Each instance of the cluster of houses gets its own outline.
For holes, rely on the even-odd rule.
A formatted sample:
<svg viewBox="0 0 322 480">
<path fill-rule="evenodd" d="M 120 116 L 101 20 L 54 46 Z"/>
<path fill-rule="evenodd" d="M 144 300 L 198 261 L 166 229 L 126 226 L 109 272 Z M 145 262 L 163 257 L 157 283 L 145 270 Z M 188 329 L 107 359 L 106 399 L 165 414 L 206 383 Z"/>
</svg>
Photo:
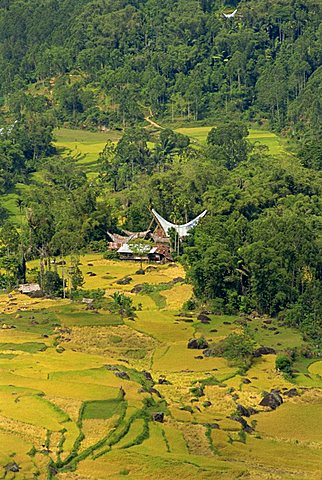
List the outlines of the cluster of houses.
<svg viewBox="0 0 322 480">
<path fill-rule="evenodd" d="M 132 233 L 134 232 L 124 231 L 124 235 L 116 234 L 107 232 L 110 239 L 109 246 L 109 250 L 117 252 L 121 260 L 144 261 L 151 263 L 165 263 L 173 261 L 171 251 L 170 236 L 173 229 L 176 246 L 185 237 L 189 234 L 189 231 L 197 225 L 201 218 L 205 216 L 207 212 L 206 210 L 193 220 L 185 224 L 174 224 L 166 220 L 154 210 L 152 210 L 153 218 L 156 223 L 156 228 L 153 230 L 149 229 L 148 231 Z M 36 282 L 31 284 L 23 284 L 19 286 L 18 291 L 31 297 L 41 297 L 43 294 L 40 287 Z M 139 253 L 137 249 L 133 246 L 135 242 L 140 243 L 140 238 L 146 247 Z"/>
<path fill-rule="evenodd" d="M 178 246 L 181 240 L 188 235 L 189 231 L 197 225 L 201 218 L 205 216 L 207 212 L 206 210 L 193 220 L 185 224 L 174 224 L 166 220 L 153 209 L 152 212 L 153 218 L 157 225 L 154 231 L 150 229 L 146 231 L 133 233 L 125 230 L 123 235 L 108 233 L 110 240 L 109 245 L 109 249 L 117 252 L 121 260 L 133 260 L 131 261 L 141 260 L 151 262 L 164 263 L 173 261 L 171 253 L 170 238 L 170 233 L 173 229 Z M 145 249 L 145 251 L 139 255 L 135 248 L 132 247 L 134 242 L 139 243 L 140 239 L 151 242 L 151 247 Z"/>
</svg>

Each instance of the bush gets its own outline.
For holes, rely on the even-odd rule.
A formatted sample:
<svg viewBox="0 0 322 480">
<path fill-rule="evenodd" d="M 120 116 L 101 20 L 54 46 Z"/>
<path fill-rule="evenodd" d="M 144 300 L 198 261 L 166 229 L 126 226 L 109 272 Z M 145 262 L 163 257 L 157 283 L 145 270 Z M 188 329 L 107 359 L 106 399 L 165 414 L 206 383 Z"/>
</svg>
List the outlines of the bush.
<svg viewBox="0 0 322 480">
<path fill-rule="evenodd" d="M 72 300 L 81 300 L 84 298 L 90 298 L 96 301 L 97 301 L 101 300 L 104 296 L 105 294 L 105 290 L 101 289 L 89 290 L 85 290 L 81 289 L 76 291 L 72 291 L 71 296 Z"/>
<path fill-rule="evenodd" d="M 84 290 L 75 290 L 71 292 L 71 299 L 76 302 L 82 303 L 83 298 L 92 299 L 93 301 L 89 308 L 94 309 L 101 309 L 111 311 L 110 306 L 111 308 L 111 301 L 105 297 L 105 290 L 101 289 L 89 290 Z"/>
<path fill-rule="evenodd" d="M 120 258 L 118 252 L 115 250 L 108 250 L 103 254 L 103 258 L 109 260 L 116 260 Z"/>
<path fill-rule="evenodd" d="M 213 314 L 219 315 L 224 314 L 225 310 L 224 299 L 216 297 L 209 302 L 210 309 Z"/>
<path fill-rule="evenodd" d="M 88 249 L 90 252 L 97 253 L 102 253 L 106 252 L 106 241 L 104 240 L 92 240 L 88 245 Z"/>
<path fill-rule="evenodd" d="M 275 365 L 276 369 L 277 370 L 282 372 L 287 375 L 292 376 L 292 361 L 289 356 L 285 355 L 279 355 L 276 359 Z"/>
<path fill-rule="evenodd" d="M 186 311 L 192 311 L 196 309 L 198 301 L 194 298 L 190 298 L 190 299 L 186 301 L 183 305 L 183 310 Z"/>
<path fill-rule="evenodd" d="M 120 475 L 125 476 L 129 475 L 130 472 L 128 471 L 130 470 L 124 469 L 120 471 L 119 474 Z"/>
<path fill-rule="evenodd" d="M 114 344 L 118 344 L 122 342 L 122 337 L 115 335 L 111 335 L 110 337 L 110 341 Z"/>
<path fill-rule="evenodd" d="M 201 397 L 205 395 L 204 392 L 204 390 L 202 386 L 198 386 L 191 388 L 190 391 L 193 395 L 197 397 Z"/>
<path fill-rule="evenodd" d="M 42 289 L 45 294 L 55 296 L 62 296 L 63 290 L 63 282 L 61 278 L 56 271 L 48 271 L 43 275 L 42 282 Z"/>
<path fill-rule="evenodd" d="M 109 297 L 112 299 L 107 301 L 107 306 L 111 313 L 115 313 L 128 318 L 134 318 L 135 314 L 135 307 L 133 306 L 133 302 L 131 298 L 120 292 L 115 292 Z"/>
<path fill-rule="evenodd" d="M 243 334 L 241 335 L 233 333 L 227 337 L 211 348 L 208 352 L 208 356 L 221 356 L 238 364 L 243 367 L 243 371 L 247 370 L 251 364 L 252 360 L 252 356 L 255 349 L 255 342 L 248 336 Z"/>
<path fill-rule="evenodd" d="M 5 289 L 13 287 L 15 284 L 15 282 L 13 278 L 7 275 L 3 274 L 0 273 L 0 289 L 6 290 Z"/>
</svg>

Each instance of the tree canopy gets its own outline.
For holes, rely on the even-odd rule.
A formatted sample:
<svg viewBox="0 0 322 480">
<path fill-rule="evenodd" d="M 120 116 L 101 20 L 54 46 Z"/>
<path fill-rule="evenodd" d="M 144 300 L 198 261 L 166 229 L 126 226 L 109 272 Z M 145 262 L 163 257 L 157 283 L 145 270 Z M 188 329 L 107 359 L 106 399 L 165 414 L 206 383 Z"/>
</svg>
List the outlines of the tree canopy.
<svg viewBox="0 0 322 480">
<path fill-rule="evenodd" d="M 195 0 L 158 1 L 108 0 L 55 1 L 14 0 L 0 3 L 0 96 L 16 117 L 34 108 L 32 104 L 45 111 L 51 110 L 59 122 L 67 121 L 74 125 L 107 126 L 126 126 L 138 124 L 148 113 L 174 119 L 196 120 L 206 118 L 223 119 L 227 114 L 230 118 L 261 121 L 266 118 L 276 130 L 287 128 L 295 135 L 302 135 L 321 125 L 321 84 L 320 29 L 321 5 L 318 0 L 295 1 L 285 0 L 271 1 L 245 0 L 230 2 Z M 231 19 L 225 18 L 223 14 L 237 6 L 237 14 Z"/>
</svg>

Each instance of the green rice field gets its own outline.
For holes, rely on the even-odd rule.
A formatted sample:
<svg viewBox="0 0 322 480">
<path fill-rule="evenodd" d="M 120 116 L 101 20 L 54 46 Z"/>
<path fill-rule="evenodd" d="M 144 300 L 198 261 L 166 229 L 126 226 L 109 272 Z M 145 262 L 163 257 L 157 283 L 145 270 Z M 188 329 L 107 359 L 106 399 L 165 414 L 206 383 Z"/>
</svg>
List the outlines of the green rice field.
<svg viewBox="0 0 322 480">
<path fill-rule="evenodd" d="M 55 145 L 60 153 L 65 156 L 69 155 L 77 159 L 79 164 L 89 177 L 95 177 L 98 156 L 103 150 L 108 140 L 109 141 L 117 142 L 120 138 L 121 134 L 115 131 L 104 132 L 92 132 L 84 130 L 62 128 L 54 130 L 55 141 Z"/>
</svg>

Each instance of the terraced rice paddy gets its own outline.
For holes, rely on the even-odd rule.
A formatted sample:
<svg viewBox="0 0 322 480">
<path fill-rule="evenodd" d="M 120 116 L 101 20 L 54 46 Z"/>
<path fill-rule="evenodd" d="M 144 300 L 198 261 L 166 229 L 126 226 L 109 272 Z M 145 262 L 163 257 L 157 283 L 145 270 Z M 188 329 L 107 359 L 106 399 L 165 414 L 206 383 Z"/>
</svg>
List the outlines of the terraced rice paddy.
<svg viewBox="0 0 322 480">
<path fill-rule="evenodd" d="M 77 159 L 78 163 L 87 174 L 91 177 L 95 177 L 97 169 L 97 160 L 99 155 L 103 150 L 108 140 L 109 141 L 118 141 L 122 135 L 116 131 L 100 132 L 92 132 L 76 129 L 62 129 L 56 129 L 54 133 L 56 139 L 55 144 L 61 154 L 65 156 L 69 155 Z"/>
<path fill-rule="evenodd" d="M 182 305 L 190 296 L 193 290 L 182 280 L 175 284 L 172 279 L 185 277 L 181 266 L 158 266 L 144 275 L 136 275 L 138 264 L 104 260 L 99 254 L 81 257 L 86 289 L 104 288 L 107 296 L 118 290 L 130 296 L 139 308 L 133 321 L 104 310 L 89 311 L 84 304 L 61 300 L 32 299 L 16 293 L 0 296 L 0 478 L 20 480 L 38 478 L 42 480 L 160 479 L 169 480 L 177 477 L 206 480 L 247 478 L 253 480 L 283 479 L 319 480 L 322 467 L 321 416 L 322 390 L 300 383 L 306 372 L 317 380 L 321 373 L 321 361 L 301 366 L 300 378 L 296 377 L 298 396 L 292 397 L 283 394 L 284 403 L 274 411 L 259 405 L 264 391 L 276 388 L 283 392 L 295 386 L 274 370 L 276 354 L 266 355 L 256 359 L 246 375 L 222 357 L 204 357 L 202 350 L 187 349 L 188 340 L 203 336 L 210 344 L 244 328 L 236 316 L 210 316 L 210 324 L 203 324 L 193 315 L 182 311 Z M 287 328 L 275 321 L 267 325 L 263 319 L 255 318 L 247 323 L 258 345 L 273 346 L 277 352 L 302 343 L 299 332 Z M 253 430 L 248 433 L 234 415 L 239 403 L 258 412 L 245 419 Z M 143 283 L 151 286 L 140 293 L 131 293 L 134 287 Z M 19 473 L 4 472 L 13 462 L 19 466 Z M 128 286 L 115 283 L 126 276 L 132 278 Z M 164 415 L 163 423 L 156 421 L 155 414 Z M 163 299 L 161 303 L 153 296 L 156 291 Z"/>
</svg>

